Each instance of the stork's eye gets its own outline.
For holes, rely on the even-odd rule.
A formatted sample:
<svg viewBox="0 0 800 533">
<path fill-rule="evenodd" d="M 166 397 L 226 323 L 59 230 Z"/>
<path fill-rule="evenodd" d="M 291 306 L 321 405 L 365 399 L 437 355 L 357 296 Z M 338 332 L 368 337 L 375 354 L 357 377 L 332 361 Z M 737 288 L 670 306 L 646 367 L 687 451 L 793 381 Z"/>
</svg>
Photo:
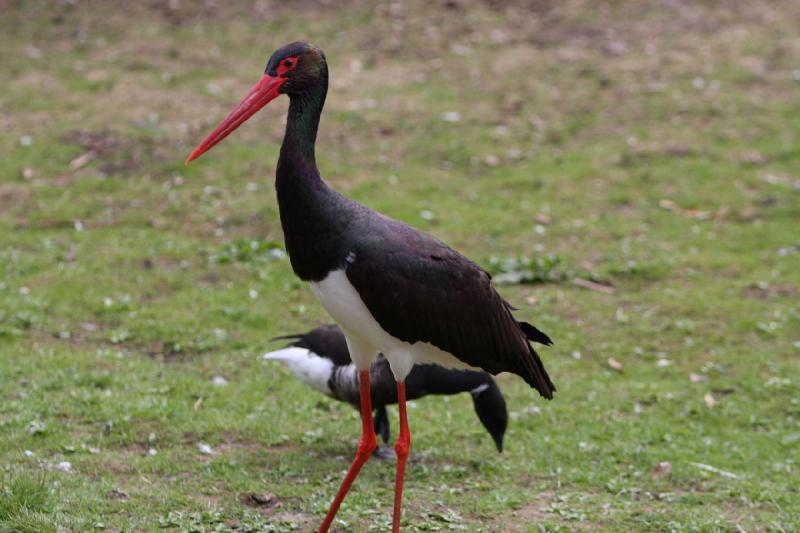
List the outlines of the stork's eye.
<svg viewBox="0 0 800 533">
<path fill-rule="evenodd" d="M 283 74 L 296 68 L 298 60 L 298 57 L 288 57 L 290 58 L 285 58 L 278 63 L 277 70 L 279 74 Z"/>
</svg>

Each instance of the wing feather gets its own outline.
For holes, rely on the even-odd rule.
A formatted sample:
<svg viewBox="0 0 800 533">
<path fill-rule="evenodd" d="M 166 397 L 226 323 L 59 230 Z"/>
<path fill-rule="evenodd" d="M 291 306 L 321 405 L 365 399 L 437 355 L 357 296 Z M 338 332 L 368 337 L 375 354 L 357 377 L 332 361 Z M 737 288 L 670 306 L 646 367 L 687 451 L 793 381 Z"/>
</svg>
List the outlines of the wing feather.
<svg viewBox="0 0 800 533">
<path fill-rule="evenodd" d="M 472 366 L 481 367 L 494 374 L 504 371 L 517 373 L 545 397 L 550 399 L 555 389 L 538 355 L 528 341 L 549 341 L 548 337 L 532 326 L 517 322 L 511 314 L 511 308 L 495 290 L 487 273 L 470 261 L 440 242 L 400 223 L 389 232 L 385 232 L 379 242 L 372 240 L 370 246 L 357 247 L 346 268 L 347 277 L 379 324 L 390 334 L 409 343 L 428 342 Z"/>
</svg>

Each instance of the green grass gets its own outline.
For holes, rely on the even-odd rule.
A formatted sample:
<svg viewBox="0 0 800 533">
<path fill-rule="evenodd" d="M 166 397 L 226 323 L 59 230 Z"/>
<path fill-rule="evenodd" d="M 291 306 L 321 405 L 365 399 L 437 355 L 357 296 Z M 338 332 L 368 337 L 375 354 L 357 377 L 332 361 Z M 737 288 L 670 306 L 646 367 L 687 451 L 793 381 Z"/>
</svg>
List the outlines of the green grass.
<svg viewBox="0 0 800 533">
<path fill-rule="evenodd" d="M 305 285 L 295 278 L 284 255 L 272 180 L 286 104 L 277 102 L 190 168 L 181 161 L 256 79 L 272 49 L 301 37 L 325 48 L 333 78 L 316 154 L 324 177 L 341 192 L 438 236 L 496 274 L 503 294 L 557 343 L 541 352 L 558 389 L 554 402 L 544 402 L 514 375 L 498 377 L 512 416 L 502 456 L 477 422 L 467 396 L 419 400 L 410 411 L 413 440 L 403 521 L 405 531 L 800 531 L 800 149 L 800 57 L 795 36 L 800 14 L 794 2 L 720 3 L 596 2 L 536 3 L 426 3 L 415 1 L 374 7 L 358 3 L 257 8 L 242 3 L 151 3 L 149 8 L 35 1 L 9 4 L 0 18 L 0 424 L 0 531 L 306 531 L 318 526 L 355 449 L 359 424 L 354 410 L 308 391 L 281 367 L 259 361 L 274 335 L 304 330 L 328 319 Z M 339 513 L 339 531 L 384 531 L 390 523 L 394 464 L 371 460 Z M 662 461 L 671 463 L 668 474 L 653 472 Z M 460 122 L 442 120 L 455 110 Z M 607 288 L 587 290 L 587 280 Z"/>
</svg>

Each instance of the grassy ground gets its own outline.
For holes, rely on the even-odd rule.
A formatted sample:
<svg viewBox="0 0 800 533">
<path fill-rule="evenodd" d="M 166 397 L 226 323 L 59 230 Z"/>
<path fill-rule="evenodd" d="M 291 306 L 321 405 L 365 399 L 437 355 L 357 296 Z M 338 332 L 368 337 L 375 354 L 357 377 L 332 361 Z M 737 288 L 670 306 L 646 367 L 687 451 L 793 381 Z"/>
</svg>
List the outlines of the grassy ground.
<svg viewBox="0 0 800 533">
<path fill-rule="evenodd" d="M 359 426 L 353 410 L 307 391 L 281 367 L 259 361 L 273 335 L 303 330 L 328 319 L 305 285 L 295 279 L 284 256 L 272 181 L 286 102 L 275 104 L 196 164 L 183 168 L 183 158 L 257 79 L 271 50 L 296 38 L 315 42 L 326 50 L 333 80 L 318 145 L 321 172 L 336 189 L 438 236 L 511 283 L 500 290 L 557 343 L 542 353 L 559 392 L 546 404 L 517 377 L 499 376 L 511 413 L 506 452 L 499 456 L 474 416 L 467 396 L 419 400 L 410 412 L 413 440 L 404 515 L 405 531 L 798 531 L 800 527 L 800 172 L 800 5 L 796 2 L 514 2 L 417 1 L 381 5 L 302 2 L 296 4 L 156 1 L 124 7 L 103 2 L 0 2 L 0 465 L 0 531 L 219 531 L 307 531 L 317 526 L 353 454 Z M 340 511 L 339 531 L 384 531 L 390 522 L 393 463 L 372 461 Z"/>
</svg>

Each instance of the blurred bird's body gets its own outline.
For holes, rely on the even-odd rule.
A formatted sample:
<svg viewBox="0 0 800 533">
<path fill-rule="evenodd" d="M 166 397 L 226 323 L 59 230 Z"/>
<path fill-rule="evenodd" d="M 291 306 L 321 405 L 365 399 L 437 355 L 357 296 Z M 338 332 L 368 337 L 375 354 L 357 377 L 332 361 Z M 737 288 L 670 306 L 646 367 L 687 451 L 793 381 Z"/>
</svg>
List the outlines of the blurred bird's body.
<svg viewBox="0 0 800 533">
<path fill-rule="evenodd" d="M 296 377 L 319 392 L 359 408 L 360 398 L 358 370 L 350 357 L 345 337 L 340 328 L 334 325 L 321 326 L 303 334 L 282 336 L 277 339 L 293 340 L 289 346 L 263 355 L 264 360 L 276 360 L 285 363 Z M 498 450 L 502 452 L 504 435 L 508 418 L 505 399 L 489 373 L 478 371 L 449 369 L 436 365 L 416 365 L 406 379 L 407 400 L 411 400 L 430 395 L 449 395 L 468 392 L 472 395 L 475 410 L 480 420 L 493 439 Z M 389 419 L 385 406 L 398 403 L 396 382 L 388 361 L 380 354 L 370 368 L 370 391 L 374 413 L 374 424 L 376 432 L 387 444 L 390 438 Z"/>
</svg>

